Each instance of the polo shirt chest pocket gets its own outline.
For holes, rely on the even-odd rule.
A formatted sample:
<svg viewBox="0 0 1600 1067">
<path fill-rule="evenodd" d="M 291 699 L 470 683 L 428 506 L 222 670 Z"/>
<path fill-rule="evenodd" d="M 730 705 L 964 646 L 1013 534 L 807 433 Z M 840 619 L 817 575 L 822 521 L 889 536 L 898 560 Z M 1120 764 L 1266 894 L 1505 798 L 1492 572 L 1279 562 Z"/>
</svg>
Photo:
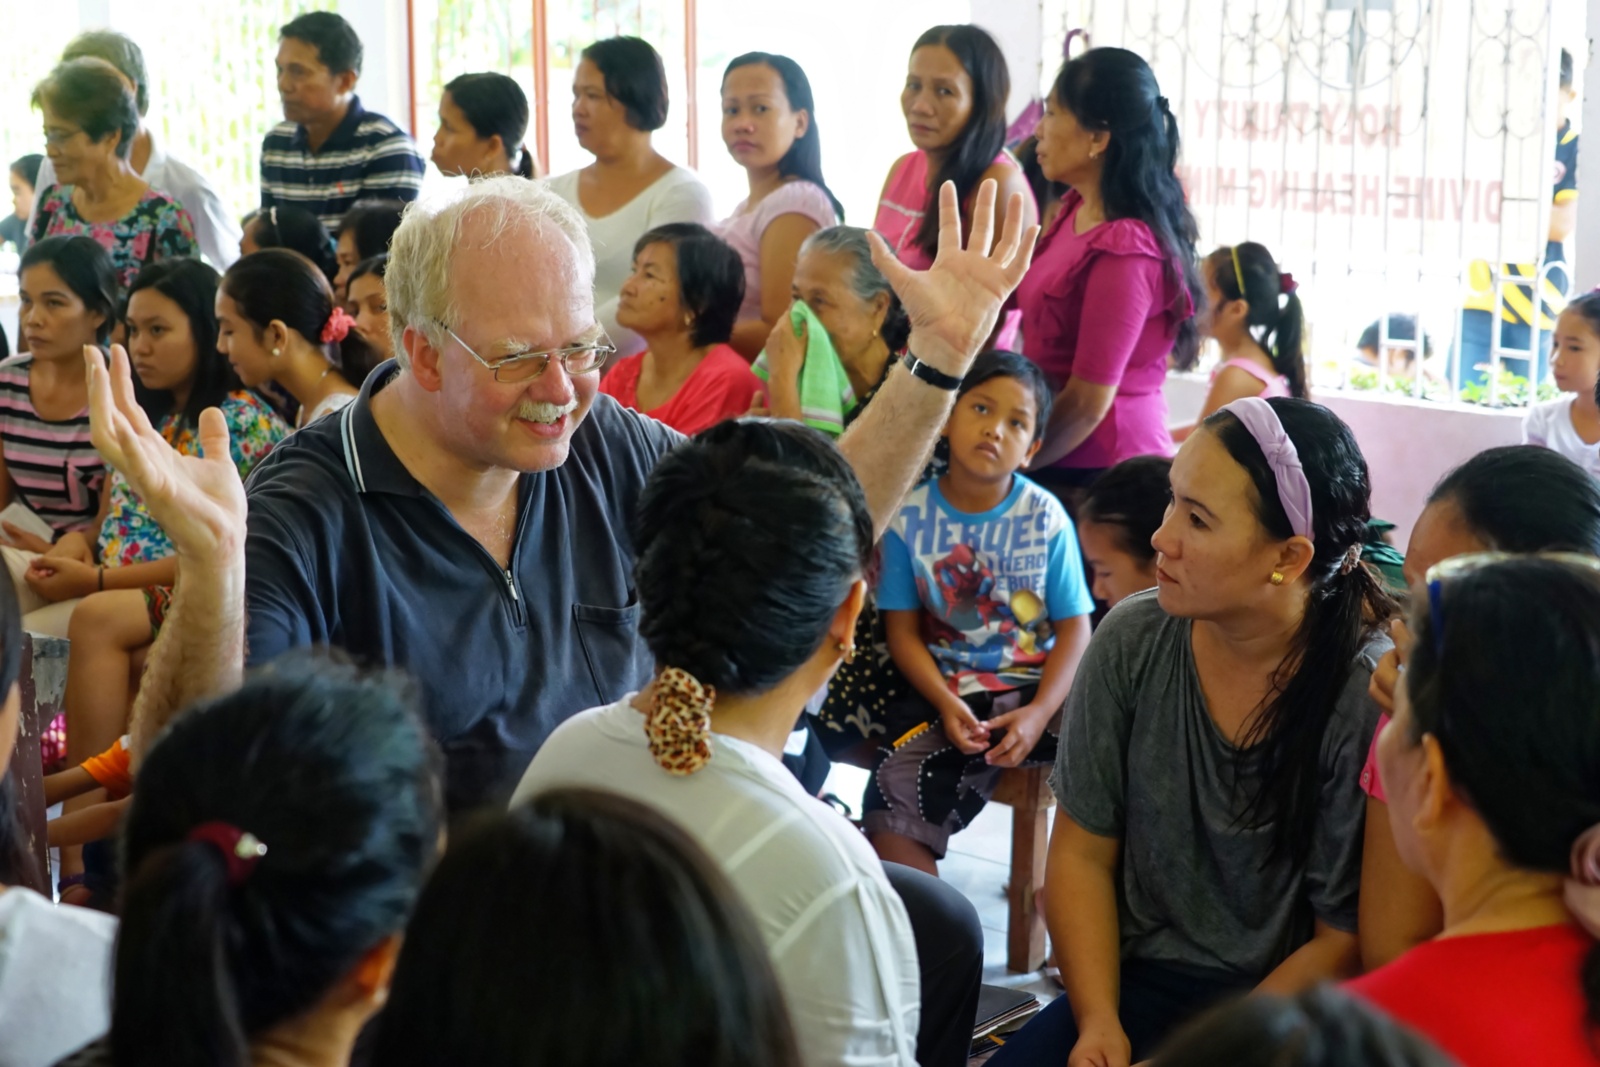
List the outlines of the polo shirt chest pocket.
<svg viewBox="0 0 1600 1067">
<path fill-rule="evenodd" d="M 638 634 L 639 604 L 635 601 L 621 608 L 573 604 L 574 627 L 593 683 L 597 705 L 613 704 L 630 692 L 643 687 L 648 681 L 652 672 L 652 662 L 649 652 Z"/>
</svg>

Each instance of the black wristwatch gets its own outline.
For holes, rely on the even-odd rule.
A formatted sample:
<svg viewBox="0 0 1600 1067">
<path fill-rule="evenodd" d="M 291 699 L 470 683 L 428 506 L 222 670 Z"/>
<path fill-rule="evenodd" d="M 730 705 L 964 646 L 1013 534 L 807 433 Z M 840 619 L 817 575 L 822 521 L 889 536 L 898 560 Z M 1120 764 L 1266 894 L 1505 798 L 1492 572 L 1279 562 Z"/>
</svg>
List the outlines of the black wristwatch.
<svg viewBox="0 0 1600 1067">
<path fill-rule="evenodd" d="M 950 375 L 920 360 L 909 352 L 903 358 L 902 362 L 915 377 L 936 388 L 946 391 L 957 391 L 962 383 L 962 378 Z"/>
</svg>

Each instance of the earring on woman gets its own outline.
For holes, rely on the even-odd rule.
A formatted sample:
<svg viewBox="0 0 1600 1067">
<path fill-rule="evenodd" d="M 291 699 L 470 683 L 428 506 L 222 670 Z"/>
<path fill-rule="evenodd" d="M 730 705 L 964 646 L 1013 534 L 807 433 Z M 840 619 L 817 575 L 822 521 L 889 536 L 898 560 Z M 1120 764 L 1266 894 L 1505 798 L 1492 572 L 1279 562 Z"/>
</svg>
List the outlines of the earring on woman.
<svg viewBox="0 0 1600 1067">
<path fill-rule="evenodd" d="M 842 655 L 845 663 L 853 663 L 856 652 L 855 644 L 839 641 L 836 646 L 837 651 Z"/>
<path fill-rule="evenodd" d="M 281 348 L 277 347 L 271 348 L 271 354 L 273 357 L 277 357 L 281 355 Z"/>
<path fill-rule="evenodd" d="M 1281 586 L 1285 580 L 1285 576 L 1280 572 L 1274 571 L 1270 577 L 1270 583 L 1275 586 Z"/>
</svg>

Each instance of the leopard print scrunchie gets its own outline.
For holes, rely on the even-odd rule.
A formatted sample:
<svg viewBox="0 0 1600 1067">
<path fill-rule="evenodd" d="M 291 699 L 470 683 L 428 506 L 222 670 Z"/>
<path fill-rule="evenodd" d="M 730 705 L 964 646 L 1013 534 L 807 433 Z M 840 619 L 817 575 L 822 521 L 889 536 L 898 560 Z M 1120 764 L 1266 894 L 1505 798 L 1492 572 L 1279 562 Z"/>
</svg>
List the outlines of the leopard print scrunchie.
<svg viewBox="0 0 1600 1067">
<path fill-rule="evenodd" d="M 667 668 L 661 671 L 656 681 L 653 710 L 646 716 L 645 731 L 653 758 L 668 774 L 687 776 L 703 769 L 712 757 L 710 713 L 715 700 L 715 687 L 704 686 L 688 672 L 678 668 Z"/>
</svg>

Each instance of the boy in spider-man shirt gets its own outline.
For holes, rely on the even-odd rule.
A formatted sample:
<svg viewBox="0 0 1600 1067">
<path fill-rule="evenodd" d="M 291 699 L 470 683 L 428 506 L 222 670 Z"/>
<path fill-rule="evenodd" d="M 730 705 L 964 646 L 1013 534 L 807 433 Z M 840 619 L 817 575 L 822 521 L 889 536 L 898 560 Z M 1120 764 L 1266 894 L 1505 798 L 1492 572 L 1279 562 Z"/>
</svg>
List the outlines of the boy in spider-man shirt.
<svg viewBox="0 0 1600 1067">
<path fill-rule="evenodd" d="M 1003 768 L 1054 761 L 1059 715 L 1089 635 L 1090 598 L 1073 525 L 1057 499 L 1019 473 L 1037 452 L 1053 398 L 1040 369 L 1018 354 L 994 351 L 980 356 L 963 382 L 945 433 L 950 451 L 949 472 L 912 490 L 884 537 L 877 597 L 892 658 L 915 692 L 888 710 L 887 724 L 894 746 L 880 753 L 865 800 L 864 826 L 882 858 L 934 873 L 952 834 L 966 825 L 988 801 Z"/>
</svg>

